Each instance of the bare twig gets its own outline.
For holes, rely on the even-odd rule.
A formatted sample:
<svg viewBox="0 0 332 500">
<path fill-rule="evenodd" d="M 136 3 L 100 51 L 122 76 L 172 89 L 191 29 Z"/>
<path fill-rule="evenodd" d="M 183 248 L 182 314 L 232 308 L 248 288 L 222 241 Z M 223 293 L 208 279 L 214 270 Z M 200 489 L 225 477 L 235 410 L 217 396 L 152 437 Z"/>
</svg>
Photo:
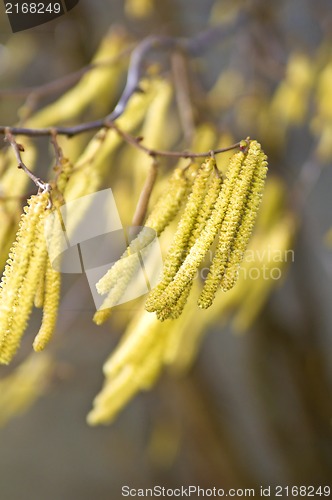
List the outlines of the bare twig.
<svg viewBox="0 0 332 500">
<path fill-rule="evenodd" d="M 24 150 L 23 146 L 17 143 L 14 136 L 21 135 L 34 137 L 49 136 L 54 147 L 57 165 L 61 162 L 62 152 L 56 140 L 56 135 L 64 135 L 71 137 L 84 132 L 103 129 L 113 129 L 128 143 L 144 152 L 152 158 L 160 157 L 185 158 L 199 158 L 220 153 L 241 147 L 240 141 L 228 147 L 206 152 L 196 153 L 189 151 L 164 151 L 151 149 L 142 144 L 142 138 L 136 138 L 123 131 L 113 122 L 124 113 L 129 100 L 134 93 L 139 90 L 139 82 L 142 75 L 144 61 L 149 52 L 156 49 L 169 50 L 174 50 L 194 56 L 199 55 L 213 44 L 229 35 L 234 28 L 234 24 L 230 26 L 213 28 L 190 39 L 154 35 L 143 40 L 132 52 L 130 60 L 126 84 L 120 99 L 112 112 L 103 119 L 67 127 L 63 126 L 42 128 L 31 128 L 0 126 L 0 134 L 4 134 L 6 139 L 11 145 L 18 161 L 18 165 L 33 181 L 40 189 L 49 191 L 51 186 L 35 176 L 22 160 L 20 152 Z M 137 221 L 141 217 L 143 212 L 146 208 L 153 185 L 151 173 L 151 179 L 147 179 L 147 184 L 137 209 Z"/>
<path fill-rule="evenodd" d="M 96 130 L 101 128 L 120 117 L 126 108 L 130 98 L 135 92 L 139 90 L 139 83 L 142 73 L 144 61 L 148 53 L 153 49 L 170 50 L 178 49 L 192 56 L 198 56 L 213 44 L 227 37 L 237 24 L 237 23 L 227 27 L 217 27 L 206 31 L 190 39 L 155 35 L 148 37 L 138 44 L 131 55 L 126 85 L 122 94 L 117 104 L 112 112 L 105 118 L 73 126 L 65 127 L 61 126 L 35 129 L 20 127 L 16 127 L 0 126 L 0 133 L 5 135 L 8 131 L 14 135 L 39 136 L 50 136 L 55 130 L 58 135 L 65 135 L 69 137 L 85 132 Z"/>
<path fill-rule="evenodd" d="M 73 86 L 87 73 L 95 69 L 103 67 L 107 67 L 120 61 L 125 56 L 129 54 L 133 50 L 133 46 L 129 46 L 122 50 L 116 56 L 99 62 L 91 63 L 76 71 L 68 74 L 53 81 L 37 86 L 15 89 L 4 89 L 0 90 L 0 98 L 28 98 L 32 97 L 37 102 L 44 97 L 67 90 Z"/>
<path fill-rule="evenodd" d="M 132 222 L 132 226 L 141 226 L 144 222 L 149 202 L 156 179 L 157 178 L 158 168 L 157 162 L 154 160 L 152 163 L 139 198 L 133 218 Z"/>
<path fill-rule="evenodd" d="M 63 154 L 62 148 L 60 146 L 57 140 L 57 134 L 56 130 L 54 130 L 51 136 L 51 143 L 53 146 L 55 154 L 55 169 L 62 166 Z"/>
<path fill-rule="evenodd" d="M 220 148 L 203 152 L 196 153 L 189 151 L 167 151 L 152 149 L 145 146 L 142 143 L 143 137 L 137 137 L 137 138 L 122 130 L 115 124 L 115 123 L 111 122 L 107 124 L 109 128 L 113 129 L 129 144 L 145 153 L 153 158 L 160 157 L 183 158 L 203 158 L 208 156 L 215 155 L 235 149 L 241 148 L 243 146 L 242 141 L 240 141 L 229 146 L 224 148 Z M 249 139 L 248 137 L 245 141 L 247 143 Z"/>
<path fill-rule="evenodd" d="M 21 154 L 24 150 L 24 148 L 21 144 L 17 143 L 14 137 L 8 129 L 5 134 L 5 139 L 11 146 L 16 157 L 18 164 L 18 168 L 22 169 L 30 178 L 36 185 L 40 189 L 44 191 L 50 191 L 50 185 L 34 175 L 32 171 L 25 165 L 22 159 Z"/>
</svg>

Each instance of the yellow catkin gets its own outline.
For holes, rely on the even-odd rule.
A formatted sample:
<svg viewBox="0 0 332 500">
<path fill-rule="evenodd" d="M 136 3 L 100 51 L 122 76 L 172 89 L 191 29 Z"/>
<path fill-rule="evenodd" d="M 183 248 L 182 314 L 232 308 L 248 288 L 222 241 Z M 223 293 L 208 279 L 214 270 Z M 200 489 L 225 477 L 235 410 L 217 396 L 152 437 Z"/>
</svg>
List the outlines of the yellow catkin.
<svg viewBox="0 0 332 500">
<path fill-rule="evenodd" d="M 102 64 L 110 61 L 113 57 L 117 57 L 125 47 L 127 43 L 122 34 L 115 32 L 106 35 L 92 60 L 92 64 L 96 64 L 100 65 L 84 75 L 77 84 L 53 103 L 45 107 L 28 120 L 25 125 L 34 128 L 53 125 L 74 120 L 78 116 L 88 107 L 96 117 L 103 116 L 111 107 L 111 102 L 117 95 L 122 79 L 122 75 L 125 69 L 126 63 L 125 57 L 120 59 L 114 64 Z"/>
<path fill-rule="evenodd" d="M 317 76 L 317 85 L 315 91 L 316 112 L 311 123 L 311 128 L 313 133 L 317 139 L 316 155 L 321 162 L 327 163 L 331 161 L 332 153 L 332 116 L 331 93 L 332 71 L 332 60 L 330 57 L 329 59 Z"/>
<path fill-rule="evenodd" d="M 7 148 L 1 156 L 0 169 L 2 171 L 0 175 L 0 196 L 11 198 L 0 202 L 0 269 L 2 269 L 7 258 L 11 243 L 15 239 L 15 235 L 17 231 L 17 226 L 20 218 L 21 208 L 20 198 L 27 190 L 27 186 L 29 182 L 29 178 L 21 171 L 17 169 L 17 160 L 11 148 Z M 24 144 L 25 150 L 22 154 L 24 162 L 29 166 L 30 170 L 34 169 L 37 156 L 36 149 L 33 143 L 28 138 L 24 138 Z"/>
<path fill-rule="evenodd" d="M 144 144 L 148 147 L 155 150 L 166 149 L 171 149 L 174 141 L 172 134 L 165 134 L 166 128 L 169 128 L 169 109 L 172 101 L 173 89 L 171 83 L 167 80 L 159 81 L 159 87 L 156 95 L 146 112 L 144 122 L 140 130 L 140 134 L 144 139 Z M 128 145 L 123 151 L 120 160 L 123 164 L 127 163 L 133 165 L 133 170 L 131 170 L 131 175 L 135 193 L 141 191 L 150 166 L 148 162 L 146 153 L 138 149 L 134 150 Z"/>
<path fill-rule="evenodd" d="M 191 248 L 187 256 L 172 281 L 165 290 L 161 297 L 159 303 L 162 301 L 165 307 L 173 306 L 177 301 L 187 286 L 193 279 L 201 262 L 212 244 L 220 227 L 226 212 L 227 207 L 231 198 L 234 186 L 240 171 L 242 167 L 242 163 L 245 156 L 244 152 L 241 151 L 233 155 L 230 161 L 230 166 L 228 170 L 226 179 L 221 188 L 210 217 L 207 221 L 205 226 L 195 243 Z"/>
<path fill-rule="evenodd" d="M 86 418 L 89 425 L 97 425 L 103 423 L 110 423 L 115 416 L 132 398 L 135 394 L 137 390 L 134 377 L 134 370 L 132 366 L 128 366 L 113 382 L 112 384 L 105 383 L 103 390 L 97 396 L 94 401 L 94 406 Z"/>
<path fill-rule="evenodd" d="M 258 280 L 251 282 L 246 291 L 239 298 L 233 320 L 234 329 L 240 332 L 244 332 L 252 325 L 268 298 L 272 289 L 282 283 L 285 272 L 284 268 L 290 264 L 292 260 L 292 246 L 297 223 L 293 213 L 285 213 L 266 235 L 265 234 L 261 244 L 262 251 L 259 255 L 259 248 L 256 254 L 261 257 L 264 254 L 264 258 L 257 259 L 247 264 L 247 268 L 264 269 Z M 230 294 L 240 286 L 239 284 L 228 293 Z M 274 279 L 276 270 L 280 279 Z M 266 253 L 266 248 L 272 249 Z M 242 283 L 247 280 L 242 279 Z"/>
<path fill-rule="evenodd" d="M 216 294 L 212 307 L 208 309 L 203 316 L 205 325 L 212 324 L 216 321 L 221 325 L 225 323 L 232 317 L 232 323 L 235 330 L 243 332 L 249 328 L 260 312 L 264 304 L 268 300 L 271 290 L 282 283 L 285 272 L 284 268 L 293 260 L 292 244 L 296 227 L 295 216 L 286 209 L 285 200 L 285 187 L 280 178 L 269 176 L 264 192 L 262 206 L 258 214 L 254 232 L 247 249 L 239 270 L 238 284 L 226 293 Z"/>
<path fill-rule="evenodd" d="M 73 164 L 68 158 L 64 157 L 61 161 L 59 166 L 58 167 L 58 174 L 56 180 L 56 187 L 59 192 L 63 194 L 70 178 L 73 172 L 74 166 Z"/>
<path fill-rule="evenodd" d="M 290 125 L 298 125 L 303 123 L 308 111 L 308 104 L 309 93 L 314 80 L 315 70 L 312 60 L 306 55 L 297 53 L 293 53 L 288 62 L 286 70 L 286 78 L 282 80 L 275 92 L 271 102 L 270 113 L 282 122 L 283 127 Z"/>
<path fill-rule="evenodd" d="M 128 16 L 139 19 L 143 19 L 150 16 L 153 12 L 155 7 L 154 6 L 154 0 L 125 0 L 125 11 Z"/>
<path fill-rule="evenodd" d="M 145 355 L 152 347 L 155 342 L 158 341 L 159 337 L 164 330 L 165 326 L 157 320 L 156 315 L 142 310 L 133 318 L 128 327 L 125 335 L 122 339 L 120 344 L 117 348 L 106 361 L 103 368 L 105 376 L 110 377 L 114 377 L 128 364 L 140 364 Z"/>
<path fill-rule="evenodd" d="M 32 310 L 36 287 L 39 279 L 42 268 L 42 264 L 46 252 L 46 248 L 43 230 L 43 220 L 36 228 L 33 250 L 30 256 L 29 266 L 25 277 L 17 293 L 18 297 L 13 309 L 12 316 L 10 320 L 8 331 L 8 335 L 4 340 L 1 347 L 1 353 L 2 359 L 7 359 L 7 362 L 11 361 L 19 346 L 23 334 L 26 328 Z"/>
<path fill-rule="evenodd" d="M 254 227 L 263 192 L 267 170 L 267 163 L 265 155 L 261 155 L 257 169 L 252 182 L 245 210 L 234 243 L 230 251 L 230 253 L 221 283 L 221 287 L 223 291 L 227 291 L 233 287 L 236 281 L 238 269 L 242 260 Z"/>
<path fill-rule="evenodd" d="M 148 390 L 155 382 L 163 367 L 163 354 L 168 333 L 166 329 L 162 329 L 160 323 L 155 316 L 145 313 L 138 316 L 138 322 L 135 321 L 136 328 L 132 330 L 115 354 L 109 359 L 104 367 L 104 371 L 106 378 L 102 389 L 95 399 L 92 411 L 88 414 L 88 424 L 93 425 L 104 423 L 108 423 L 113 420 L 121 409 L 141 390 Z M 145 326 L 148 330 L 141 330 Z"/>
<path fill-rule="evenodd" d="M 44 304 L 45 290 L 45 282 L 47 266 L 47 262 L 48 258 L 47 253 L 45 253 L 44 259 L 41 265 L 39 282 L 38 283 L 34 299 L 34 304 L 36 308 L 42 308 Z"/>
<path fill-rule="evenodd" d="M 0 296 L 1 300 L 0 307 L 0 336 L 6 328 L 8 321 L 8 311 L 11 311 L 14 302 L 16 298 L 15 290 L 18 290 L 25 276 L 28 266 L 30 257 L 30 253 L 33 243 L 35 226 L 37 225 L 41 211 L 46 205 L 46 201 L 45 197 L 33 196 L 28 200 L 28 204 L 24 209 L 15 241 L 11 249 L 1 281 L 0 288 Z"/>
<path fill-rule="evenodd" d="M 95 324 L 99 326 L 103 324 L 110 318 L 112 313 L 112 310 L 113 309 L 104 307 L 106 308 L 97 310 L 93 317 L 93 320 Z"/>
<path fill-rule="evenodd" d="M 209 274 L 205 282 L 199 301 L 199 307 L 203 308 L 207 308 L 211 305 L 225 273 L 226 268 L 231 257 L 232 249 L 247 208 L 250 204 L 253 210 L 253 214 L 248 213 L 247 217 L 248 223 L 248 230 L 245 237 L 242 238 L 244 246 L 244 241 L 248 242 L 249 225 L 251 224 L 250 235 L 253 227 L 253 221 L 256 216 L 260 200 L 266 174 L 267 162 L 260 145 L 257 141 L 251 141 L 246 157 L 243 159 L 243 163 L 232 190 L 232 197 L 228 205 L 225 216 L 221 225 L 217 250 L 212 263 Z M 227 281 L 224 285 L 225 290 L 229 288 L 235 279 Z M 235 269 L 236 267 L 235 254 L 232 262 Z M 250 203 L 249 201 L 249 197 L 253 195 Z M 237 252 L 237 261 L 240 258 Z M 249 221 L 252 217 L 252 223 Z"/>
<path fill-rule="evenodd" d="M 127 285 L 129 282 L 139 263 L 137 252 L 144 249 L 144 247 L 150 243 L 155 236 L 153 232 L 145 228 L 143 228 L 138 235 L 129 245 L 127 249 L 121 257 L 108 271 L 99 281 L 96 286 L 97 290 L 99 294 L 104 294 L 111 290 L 112 287 L 116 286 L 119 290 L 119 299 L 125 290 Z M 110 299 L 107 301 L 110 303 L 115 301 Z"/>
<path fill-rule="evenodd" d="M 16 352 L 25 329 L 33 306 L 33 302 L 46 250 L 46 244 L 44 234 L 44 221 L 46 208 L 49 200 L 49 196 L 47 193 L 31 197 L 22 217 L 18 233 L 7 263 L 1 285 L 0 298 L 0 363 L 8 364 Z"/>
<path fill-rule="evenodd" d="M 127 256 L 125 260 L 119 260 L 123 264 L 121 272 L 119 272 L 117 277 L 115 286 L 111 289 L 104 301 L 102 305 L 101 309 L 96 312 L 93 319 L 95 323 L 99 325 L 105 322 L 109 318 L 111 313 L 110 309 L 118 304 L 119 301 L 127 289 L 128 286 L 134 276 L 136 271 L 140 268 L 139 264 L 139 260 L 137 254 Z"/>
<path fill-rule="evenodd" d="M 216 168 L 215 168 L 213 177 L 203 203 L 200 209 L 196 220 L 194 229 L 189 240 L 187 254 L 196 241 L 205 226 L 206 222 L 210 217 L 213 210 L 222 185 L 222 178 Z M 157 312 L 158 319 L 163 320 L 168 318 L 172 319 L 176 319 L 180 316 L 187 301 L 192 287 L 192 281 L 185 288 L 177 302 L 170 308 L 164 308 Z"/>
<path fill-rule="evenodd" d="M 53 269 L 48 258 L 45 282 L 45 296 L 44 300 L 42 324 L 40 329 L 33 342 L 33 349 L 38 352 L 43 350 L 51 339 L 52 335 L 53 335 L 56 323 L 59 304 L 60 296 L 61 281 L 59 272 Z"/>
<path fill-rule="evenodd" d="M 0 427 L 4 425 L 13 418 L 23 413 L 42 395 L 51 379 L 51 375 L 53 368 L 53 360 L 45 353 L 39 357 L 32 353 L 8 375 L 0 379 L 0 405 L 1 409 L 0 416 Z"/>
<path fill-rule="evenodd" d="M 331 248 L 332 248 L 332 228 L 328 230 L 324 237 L 324 240 L 327 246 Z"/>
<path fill-rule="evenodd" d="M 168 333 L 163 332 L 161 335 L 159 340 L 153 346 L 151 350 L 144 359 L 144 362 L 137 366 L 136 365 L 136 370 L 137 384 L 138 390 L 150 390 L 151 388 L 156 382 L 163 368 L 163 355 L 165 348 L 165 341 L 168 337 Z"/>
<path fill-rule="evenodd" d="M 191 164 L 187 169 L 176 168 L 171 176 L 167 186 L 149 215 L 145 223 L 146 226 L 155 230 L 158 236 L 161 234 L 178 213 L 182 206 L 197 174 L 198 166 L 197 164 Z"/>
<path fill-rule="evenodd" d="M 201 166 L 195 179 L 191 193 L 180 220 L 178 226 L 175 236 L 164 263 L 163 275 L 161 281 L 150 294 L 146 303 L 146 309 L 152 311 L 163 308 L 163 302 L 159 300 L 163 292 L 175 275 L 184 259 L 187 252 L 187 248 L 190 237 L 195 225 L 197 217 L 206 194 L 207 184 L 208 180 L 215 165 L 215 159 L 209 158 Z"/>
</svg>

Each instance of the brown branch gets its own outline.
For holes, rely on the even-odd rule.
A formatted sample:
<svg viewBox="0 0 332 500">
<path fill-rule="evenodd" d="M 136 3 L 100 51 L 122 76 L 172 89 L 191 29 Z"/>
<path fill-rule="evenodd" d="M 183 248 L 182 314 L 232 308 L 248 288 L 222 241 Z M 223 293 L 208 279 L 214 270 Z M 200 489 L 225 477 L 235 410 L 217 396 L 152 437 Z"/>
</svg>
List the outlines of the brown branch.
<svg viewBox="0 0 332 500">
<path fill-rule="evenodd" d="M 24 148 L 22 144 L 17 143 L 14 137 L 8 129 L 5 134 L 5 141 L 9 143 L 12 148 L 18 163 L 18 168 L 22 169 L 30 178 L 36 185 L 40 189 L 44 191 L 50 191 L 50 184 L 46 183 L 36 176 L 33 173 L 24 163 L 21 156 L 21 152 L 24 152 Z"/>
<path fill-rule="evenodd" d="M 132 222 L 132 226 L 141 226 L 144 222 L 149 202 L 153 189 L 157 177 L 158 169 L 158 165 L 155 159 L 152 163 L 139 198 L 133 218 Z"/>
<path fill-rule="evenodd" d="M 218 154 L 236 149 L 246 150 L 248 146 L 250 138 L 248 137 L 244 140 L 242 140 L 227 147 L 196 153 L 188 150 L 182 151 L 168 151 L 149 148 L 142 144 L 143 137 L 135 137 L 120 129 L 113 121 L 109 123 L 104 123 L 104 128 L 109 129 L 113 129 L 124 141 L 143 152 L 154 159 L 158 157 L 181 158 L 204 158 L 210 156 L 214 156 Z M 44 191 L 51 191 L 51 185 L 43 181 L 34 175 L 30 169 L 25 165 L 20 154 L 25 149 L 22 145 L 17 143 L 10 129 L 6 129 L 5 140 L 11 145 L 18 162 L 18 168 L 20 168 L 31 178 L 38 188 Z M 146 210 L 153 186 L 155 174 L 152 171 L 147 180 L 137 206 L 134 219 L 140 220 L 143 213 Z M 57 128 L 50 129 L 51 141 L 55 149 L 56 162 L 61 165 L 62 152 L 56 140 Z"/>
<path fill-rule="evenodd" d="M 33 96 L 37 103 L 40 99 L 49 95 L 67 90 L 76 84 L 87 73 L 95 69 L 109 66 L 118 62 L 133 50 L 133 46 L 129 46 L 122 50 L 120 53 L 113 57 L 100 62 L 91 63 L 74 72 L 68 74 L 50 82 L 37 86 L 29 87 L 18 89 L 4 89 L 0 90 L 0 98 L 29 98 Z"/>
<path fill-rule="evenodd" d="M 204 158 L 208 156 L 215 155 L 232 150 L 244 148 L 248 146 L 249 137 L 244 140 L 245 141 L 240 141 L 229 146 L 224 148 L 220 148 L 203 152 L 195 153 L 187 150 L 183 151 L 168 151 L 152 149 L 142 144 L 143 137 L 135 137 L 124 131 L 119 128 L 115 123 L 112 122 L 107 124 L 108 127 L 114 129 L 124 141 L 140 150 L 150 156 L 154 158 L 159 157 L 182 158 Z"/>
<path fill-rule="evenodd" d="M 5 134 L 9 132 L 14 135 L 39 136 L 50 136 L 55 129 L 58 135 L 65 135 L 69 137 L 82 133 L 99 129 L 120 117 L 125 110 L 129 100 L 134 93 L 139 89 L 139 83 L 142 73 L 145 59 L 148 53 L 154 49 L 165 50 L 179 50 L 184 52 L 191 56 L 196 57 L 209 48 L 213 44 L 220 41 L 229 35 L 238 25 L 241 20 L 240 16 L 232 26 L 219 26 L 208 30 L 190 39 L 169 37 L 156 35 L 148 37 L 138 44 L 131 54 L 126 84 L 118 102 L 113 111 L 105 118 L 73 126 L 65 127 L 64 126 L 35 129 L 19 127 L 0 126 L 0 134 Z"/>
<path fill-rule="evenodd" d="M 53 146 L 55 154 L 55 165 L 54 169 L 60 168 L 62 167 L 63 153 L 62 149 L 59 144 L 57 140 L 57 134 L 56 130 L 54 130 L 51 136 L 51 143 Z"/>
<path fill-rule="evenodd" d="M 233 25 L 228 27 L 220 26 L 206 31 L 190 39 L 168 37 L 170 36 L 151 36 L 145 39 L 133 50 L 130 60 L 126 84 L 119 100 L 113 111 L 105 118 L 69 127 L 64 126 L 30 129 L 32 128 L 0 126 L 0 134 L 5 134 L 5 140 L 11 144 L 18 162 L 18 166 L 30 177 L 39 189 L 50 191 L 50 185 L 34 175 L 24 163 L 20 154 L 25 148 L 16 142 L 14 136 L 23 135 L 32 137 L 49 136 L 54 147 L 57 165 L 61 161 L 62 152 L 56 140 L 56 135 L 65 135 L 69 137 L 85 132 L 102 129 L 114 129 L 125 141 L 154 158 L 159 157 L 184 158 L 202 158 L 210 155 L 214 155 L 237 148 L 243 148 L 242 142 L 238 142 L 228 147 L 206 152 L 196 153 L 189 151 L 169 151 L 155 150 L 142 145 L 142 138 L 136 138 L 121 130 L 114 122 L 125 110 L 130 98 L 139 88 L 139 83 L 147 53 L 154 49 L 174 50 L 194 56 L 199 55 L 213 44 L 228 36 L 241 21 L 241 16 Z M 139 201 L 138 213 L 137 218 L 141 216 L 144 206 L 148 201 L 149 195 L 143 193 L 143 200 Z M 148 178 L 146 187 L 147 193 L 152 187 Z"/>
</svg>

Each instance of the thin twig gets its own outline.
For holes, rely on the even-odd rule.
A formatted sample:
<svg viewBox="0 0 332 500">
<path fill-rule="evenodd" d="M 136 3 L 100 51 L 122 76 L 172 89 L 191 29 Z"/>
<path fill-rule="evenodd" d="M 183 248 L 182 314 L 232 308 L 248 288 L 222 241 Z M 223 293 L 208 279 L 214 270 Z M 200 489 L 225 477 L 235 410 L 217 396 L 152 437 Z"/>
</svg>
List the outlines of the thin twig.
<svg viewBox="0 0 332 500">
<path fill-rule="evenodd" d="M 214 43 L 219 41 L 229 35 L 237 23 L 231 26 L 213 28 L 190 39 L 154 35 L 145 39 L 133 50 L 130 60 L 126 84 L 120 99 L 112 112 L 105 118 L 69 127 L 60 126 L 34 129 L 21 127 L 0 126 L 0 133 L 4 134 L 7 140 L 11 145 L 18 161 L 18 165 L 33 181 L 40 189 L 49 191 L 51 186 L 35 176 L 22 160 L 20 152 L 25 149 L 15 141 L 14 135 L 22 135 L 35 137 L 42 136 L 51 136 L 51 141 L 55 148 L 57 164 L 61 159 L 61 150 L 56 141 L 56 135 L 64 135 L 71 137 L 89 131 L 103 129 L 114 129 L 125 141 L 154 158 L 159 157 L 186 158 L 200 158 L 242 147 L 240 141 L 228 147 L 206 152 L 196 153 L 189 151 L 164 151 L 151 149 L 142 144 L 142 138 L 136 138 L 121 130 L 114 122 L 125 110 L 129 100 L 134 93 L 139 90 L 139 82 L 142 75 L 144 61 L 148 53 L 153 49 L 176 50 L 195 56 L 199 55 Z"/>
<path fill-rule="evenodd" d="M 14 135 L 39 136 L 50 136 L 55 130 L 58 135 L 65 135 L 69 137 L 85 132 L 96 130 L 101 128 L 120 117 L 125 110 L 129 100 L 134 93 L 139 90 L 139 82 L 141 77 L 145 59 L 148 53 L 153 49 L 166 50 L 172 50 L 176 49 L 185 52 L 193 57 L 199 55 L 206 50 L 214 43 L 219 42 L 230 34 L 238 23 L 236 21 L 234 24 L 226 27 L 220 27 L 213 28 L 202 33 L 195 37 L 189 39 L 183 38 L 175 38 L 167 36 L 158 36 L 156 35 L 148 37 L 138 44 L 131 54 L 126 84 L 123 92 L 117 104 L 112 112 L 105 118 L 73 126 L 65 127 L 51 127 L 35 129 L 20 127 L 16 127 L 0 126 L 0 133 L 5 135 L 8 131 Z"/>
<path fill-rule="evenodd" d="M 166 151 L 153 149 L 145 146 L 142 143 L 143 137 L 135 137 L 124 131 L 119 128 L 114 122 L 108 124 L 108 127 L 113 129 L 129 144 L 138 149 L 142 151 L 153 158 L 160 157 L 183 158 L 203 158 L 208 156 L 215 155 L 232 150 L 240 148 L 243 146 L 243 141 L 240 141 L 229 146 L 224 148 L 220 148 L 203 152 L 195 153 L 191 151 Z M 249 140 L 249 138 L 246 138 L 246 144 Z"/>
<path fill-rule="evenodd" d="M 107 67 L 118 62 L 133 50 L 133 45 L 127 47 L 114 57 L 98 62 L 94 62 L 87 65 L 78 70 L 50 82 L 37 86 L 15 89 L 4 89 L 0 90 L 0 99 L 5 98 L 29 98 L 33 96 L 37 103 L 43 97 L 67 90 L 76 84 L 84 75 L 93 70 L 98 68 Z"/>
<path fill-rule="evenodd" d="M 55 154 L 55 165 L 54 169 L 61 168 L 62 164 L 63 157 L 63 153 L 62 149 L 59 144 L 57 140 L 57 134 L 56 130 L 54 130 L 51 136 L 51 143 L 53 146 Z"/>
<path fill-rule="evenodd" d="M 132 226 L 141 226 L 144 222 L 149 202 L 153 189 L 157 177 L 158 169 L 158 165 L 155 159 L 152 163 L 139 198 L 134 215 L 132 221 Z"/>
<path fill-rule="evenodd" d="M 5 134 L 5 141 L 9 143 L 12 148 L 18 163 L 18 168 L 22 169 L 30 178 L 36 185 L 40 189 L 44 191 L 50 191 L 50 185 L 34 175 L 32 171 L 25 165 L 22 159 L 21 154 L 24 150 L 24 148 L 21 144 L 17 143 L 14 137 L 8 129 Z"/>
</svg>

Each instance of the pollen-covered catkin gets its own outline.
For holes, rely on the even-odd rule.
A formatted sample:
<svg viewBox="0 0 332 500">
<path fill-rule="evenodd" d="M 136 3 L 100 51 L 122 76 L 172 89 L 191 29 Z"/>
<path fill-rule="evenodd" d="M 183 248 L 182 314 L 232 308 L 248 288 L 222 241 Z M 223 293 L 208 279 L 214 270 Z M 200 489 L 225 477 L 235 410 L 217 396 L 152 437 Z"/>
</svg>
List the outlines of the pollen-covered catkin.
<svg viewBox="0 0 332 500">
<path fill-rule="evenodd" d="M 148 389 L 155 380 L 163 366 L 163 354 L 169 330 L 166 325 L 159 322 L 155 315 L 142 310 L 132 320 L 123 339 L 118 347 L 106 362 L 103 368 L 106 380 L 102 389 L 95 399 L 93 407 L 88 416 L 88 422 L 92 425 L 109 422 L 114 419 L 117 414 L 138 391 Z"/>
<path fill-rule="evenodd" d="M 261 198 L 267 171 L 267 164 L 266 157 L 262 151 L 260 144 L 255 141 L 251 141 L 245 158 L 234 187 L 232 191 L 232 198 L 227 208 L 225 216 L 221 225 L 217 249 L 207 278 L 198 302 L 200 308 L 208 308 L 212 303 L 217 291 L 220 286 L 226 291 L 234 285 L 236 280 L 237 270 L 242 258 L 254 226 L 254 222 L 257 214 Z"/>
<path fill-rule="evenodd" d="M 48 256 L 45 252 L 45 256 L 43 261 L 41 265 L 39 282 L 38 282 L 36 291 L 34 299 L 34 306 L 37 308 L 42 308 L 44 304 L 45 288 L 45 281 L 47 265 Z"/>
<path fill-rule="evenodd" d="M 196 223 L 197 218 L 206 194 L 208 180 L 215 166 L 215 160 L 209 157 L 201 166 L 195 179 L 191 193 L 180 220 L 178 226 L 175 236 L 164 263 L 163 276 L 161 281 L 158 285 L 150 294 L 146 303 L 146 309 L 154 311 L 163 307 L 163 302 L 158 300 L 162 293 L 173 278 L 187 254 L 188 244 L 191 235 Z"/>
<path fill-rule="evenodd" d="M 238 269 L 242 260 L 255 224 L 256 219 L 259 207 L 261 202 L 264 185 L 267 172 L 267 163 L 266 158 L 262 153 L 261 158 L 252 182 L 246 206 L 236 237 L 229 256 L 221 283 L 221 287 L 223 291 L 227 291 L 233 287 L 237 279 Z"/>
<path fill-rule="evenodd" d="M 51 262 L 47 258 L 47 267 L 45 279 L 45 291 L 42 323 L 40 329 L 33 342 L 33 347 L 35 351 L 42 351 L 46 346 L 52 337 L 56 323 L 59 304 L 61 283 L 60 273 L 52 268 Z"/>
<path fill-rule="evenodd" d="M 179 167 L 175 169 L 163 193 L 152 210 L 145 223 L 146 226 L 156 231 L 158 237 L 175 217 L 181 208 L 197 175 L 199 166 L 195 163 L 183 169 Z"/>
<path fill-rule="evenodd" d="M 119 261 L 125 263 L 123 264 L 121 274 L 120 271 L 116 280 L 115 286 L 111 288 L 101 307 L 95 314 L 93 319 L 96 324 L 99 325 L 105 322 L 109 318 L 110 314 L 110 309 L 118 304 L 121 298 L 125 292 L 129 284 L 135 275 L 135 273 L 139 268 L 139 259 L 137 253 L 128 256 L 124 259 Z"/>
<path fill-rule="evenodd" d="M 8 364 L 16 352 L 23 334 L 32 309 L 35 292 L 46 250 L 46 244 L 44 236 L 44 223 L 45 213 L 49 199 L 48 192 L 40 195 L 32 196 L 28 201 L 28 205 L 24 210 L 15 242 L 10 253 L 1 283 L 0 296 L 0 363 Z"/>
<path fill-rule="evenodd" d="M 190 237 L 188 245 L 187 253 L 194 244 L 203 229 L 213 210 L 222 185 L 222 178 L 219 172 L 215 166 L 210 185 L 201 207 L 197 216 L 194 229 Z M 186 303 L 192 287 L 192 281 L 186 287 L 178 300 L 174 306 L 169 308 L 164 308 L 156 312 L 159 320 L 170 319 L 177 319 L 181 314 Z"/>
<path fill-rule="evenodd" d="M 160 298 L 159 303 L 163 301 L 164 307 L 173 307 L 185 289 L 192 281 L 203 259 L 213 242 L 220 227 L 226 212 L 227 207 L 231 198 L 235 182 L 240 172 L 245 154 L 242 150 L 232 156 L 226 178 L 219 193 L 210 217 L 207 221 L 204 228 L 189 252 L 174 278 L 165 290 Z"/>
</svg>

